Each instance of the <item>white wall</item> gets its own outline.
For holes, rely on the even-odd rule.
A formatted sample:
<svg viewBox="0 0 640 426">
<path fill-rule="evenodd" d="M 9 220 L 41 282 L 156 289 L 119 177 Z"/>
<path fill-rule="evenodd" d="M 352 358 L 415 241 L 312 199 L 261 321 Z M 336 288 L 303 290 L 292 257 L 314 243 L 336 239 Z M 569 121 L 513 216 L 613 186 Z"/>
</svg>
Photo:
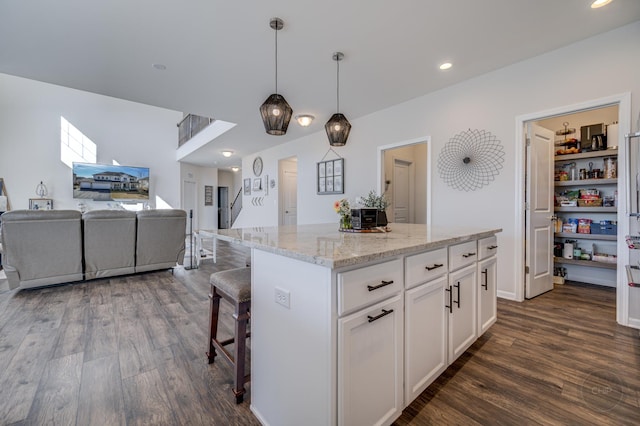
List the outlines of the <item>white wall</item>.
<svg viewBox="0 0 640 426">
<path fill-rule="evenodd" d="M 180 191 L 179 166 L 175 159 L 175 150 L 177 146 L 177 125 L 183 113 L 12 76 L 0 73 L 0 176 L 5 180 L 12 209 L 24 209 L 29 207 L 29 198 L 37 198 L 35 191 L 36 185 L 42 180 L 48 188 L 48 198 L 53 198 L 55 209 L 78 209 L 78 202 L 72 198 L 72 172 L 60 159 L 60 116 L 64 117 L 97 145 L 97 162 L 111 164 L 113 160 L 124 165 L 150 167 L 150 206 L 155 208 L 157 196 L 173 207 L 180 207 Z M 106 203 L 89 202 L 89 208 L 106 208 Z"/>
<path fill-rule="evenodd" d="M 217 229 L 217 208 L 218 204 L 217 197 L 218 175 L 218 169 L 214 168 L 202 167 L 186 163 L 180 163 L 180 187 L 183 181 L 195 182 L 196 190 L 196 207 L 194 211 L 194 221 L 193 226 L 194 230 L 205 229 L 209 230 L 213 229 Z M 212 186 L 214 191 L 213 197 L 213 206 L 204 206 L 204 185 Z"/>
<path fill-rule="evenodd" d="M 515 235 L 515 223 L 519 206 L 515 206 L 516 182 L 515 122 L 517 116 L 628 92 L 632 94 L 632 123 L 638 118 L 639 104 L 634 99 L 640 96 L 640 21 L 616 30 L 487 74 L 352 121 L 353 126 L 347 146 L 335 149 L 345 160 L 345 197 L 352 199 L 377 187 L 376 147 L 430 135 L 432 143 L 430 166 L 432 181 L 432 222 L 434 226 L 473 225 L 504 229 L 499 236 L 499 290 L 502 296 L 515 298 L 516 286 L 521 286 L 521 271 L 514 271 L 514 247 L 524 244 L 523 235 Z M 439 177 L 437 169 L 438 155 L 450 138 L 467 129 L 488 130 L 500 140 L 506 153 L 503 170 L 490 185 L 472 192 L 463 192 L 449 188 Z M 322 159 L 329 147 L 325 133 L 318 133 L 257 153 L 263 157 L 265 173 L 277 177 L 277 160 L 295 155 L 298 159 L 298 223 L 338 222 L 331 203 L 342 196 L 317 195 L 315 191 L 315 163 Z M 271 191 L 264 207 L 254 207 L 247 198 L 237 226 L 277 225 L 277 196 Z M 248 177 L 254 155 L 243 158 L 243 174 Z M 348 118 L 348 99 L 343 99 L 344 111 Z M 458 66 L 464 66 L 462 57 Z M 316 117 L 323 121 L 329 117 Z"/>
</svg>

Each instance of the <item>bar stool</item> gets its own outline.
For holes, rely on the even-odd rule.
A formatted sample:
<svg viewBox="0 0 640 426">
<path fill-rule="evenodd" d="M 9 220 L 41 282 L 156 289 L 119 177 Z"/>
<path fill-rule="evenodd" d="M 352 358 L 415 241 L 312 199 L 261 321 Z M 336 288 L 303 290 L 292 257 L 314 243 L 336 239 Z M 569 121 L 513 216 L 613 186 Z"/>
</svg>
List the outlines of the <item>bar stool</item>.
<svg viewBox="0 0 640 426">
<path fill-rule="evenodd" d="M 210 296 L 210 326 L 208 360 L 209 364 L 213 363 L 217 348 L 231 364 L 234 369 L 234 386 L 233 390 L 236 400 L 236 404 L 243 402 L 245 390 L 244 384 L 250 381 L 250 375 L 245 375 L 246 338 L 250 337 L 250 333 L 247 333 L 247 324 L 250 317 L 251 291 L 251 267 L 244 267 L 213 273 L 210 277 L 211 290 Z M 224 299 L 234 306 L 235 334 L 233 338 L 221 341 L 217 340 L 217 333 L 220 298 Z M 233 354 L 227 351 L 224 347 L 235 342 Z"/>
</svg>

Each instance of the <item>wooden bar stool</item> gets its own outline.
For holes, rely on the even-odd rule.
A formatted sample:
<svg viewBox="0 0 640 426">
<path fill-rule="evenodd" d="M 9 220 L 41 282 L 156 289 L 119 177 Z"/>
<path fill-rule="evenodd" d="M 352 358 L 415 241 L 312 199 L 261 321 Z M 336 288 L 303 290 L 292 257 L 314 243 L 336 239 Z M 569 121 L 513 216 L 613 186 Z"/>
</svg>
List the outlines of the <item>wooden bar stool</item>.
<svg viewBox="0 0 640 426">
<path fill-rule="evenodd" d="M 233 390 L 237 404 L 243 402 L 245 390 L 244 386 L 250 379 L 250 375 L 245 375 L 246 338 L 250 337 L 250 333 L 247 333 L 247 324 L 250 317 L 251 291 L 251 268 L 244 267 L 213 273 L 210 277 L 211 290 L 210 296 L 210 322 L 209 349 L 207 353 L 209 364 L 213 363 L 217 348 L 231 364 L 234 368 L 234 386 Z M 220 297 L 234 305 L 235 333 L 234 337 L 223 341 L 217 340 L 217 334 Z M 224 347 L 235 342 L 233 354 L 227 351 Z"/>
</svg>

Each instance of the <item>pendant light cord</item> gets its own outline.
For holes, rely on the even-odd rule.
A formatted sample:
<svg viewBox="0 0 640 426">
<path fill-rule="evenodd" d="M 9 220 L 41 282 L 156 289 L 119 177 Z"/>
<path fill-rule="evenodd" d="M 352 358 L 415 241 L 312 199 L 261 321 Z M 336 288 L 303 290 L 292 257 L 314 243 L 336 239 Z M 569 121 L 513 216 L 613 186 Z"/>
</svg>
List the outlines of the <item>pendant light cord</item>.
<svg viewBox="0 0 640 426">
<path fill-rule="evenodd" d="M 337 111 L 335 112 L 339 113 L 339 64 L 340 60 L 338 60 L 336 61 L 337 65 Z"/>
<path fill-rule="evenodd" d="M 277 25 L 276 23 L 275 34 L 275 94 L 278 94 L 278 47 L 277 36 L 278 30 Z"/>
</svg>

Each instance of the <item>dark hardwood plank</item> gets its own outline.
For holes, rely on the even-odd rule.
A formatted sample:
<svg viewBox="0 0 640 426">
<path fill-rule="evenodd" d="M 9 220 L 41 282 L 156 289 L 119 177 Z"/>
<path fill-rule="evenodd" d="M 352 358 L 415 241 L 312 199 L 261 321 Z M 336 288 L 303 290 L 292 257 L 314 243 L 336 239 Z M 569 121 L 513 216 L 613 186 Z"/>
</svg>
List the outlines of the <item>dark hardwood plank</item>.
<svg viewBox="0 0 640 426">
<path fill-rule="evenodd" d="M 41 425 L 47 424 L 56 425 L 68 425 L 75 424 L 78 410 L 78 402 L 83 360 L 83 353 L 77 353 L 54 359 L 47 362 L 26 423 Z"/>
<path fill-rule="evenodd" d="M 118 353 L 117 340 L 113 313 L 114 307 L 110 304 L 89 304 L 89 315 L 88 324 L 86 330 L 85 351 L 85 360 L 90 361 Z"/>
<path fill-rule="evenodd" d="M 122 382 L 123 386 L 127 425 L 138 425 L 161 424 L 166 425 L 177 424 L 171 405 L 158 370 L 154 369 L 123 380 Z"/>
<path fill-rule="evenodd" d="M 85 362 L 82 371 L 80 394 L 78 402 L 77 425 L 125 425 L 126 423 L 118 356 L 114 354 L 106 357 Z"/>
<path fill-rule="evenodd" d="M 147 333 L 143 324 L 137 316 L 133 317 L 121 316 L 117 318 L 118 340 L 118 351 L 120 363 L 120 370 L 121 378 L 125 379 L 150 370 L 155 368 L 152 346 Z"/>
<path fill-rule="evenodd" d="M 57 358 L 84 351 L 85 336 L 88 319 L 88 305 L 81 306 L 67 307 L 66 311 L 62 319 L 58 334 L 58 338 L 54 350 L 53 357 Z"/>
<path fill-rule="evenodd" d="M 23 420 L 28 415 L 47 361 L 52 351 L 55 335 L 49 333 L 27 334 L 9 364 L 3 367 L 0 374 L 0 388 L 3 392 L 4 397 L 0 399 L 0 424 L 8 424 Z"/>
</svg>

